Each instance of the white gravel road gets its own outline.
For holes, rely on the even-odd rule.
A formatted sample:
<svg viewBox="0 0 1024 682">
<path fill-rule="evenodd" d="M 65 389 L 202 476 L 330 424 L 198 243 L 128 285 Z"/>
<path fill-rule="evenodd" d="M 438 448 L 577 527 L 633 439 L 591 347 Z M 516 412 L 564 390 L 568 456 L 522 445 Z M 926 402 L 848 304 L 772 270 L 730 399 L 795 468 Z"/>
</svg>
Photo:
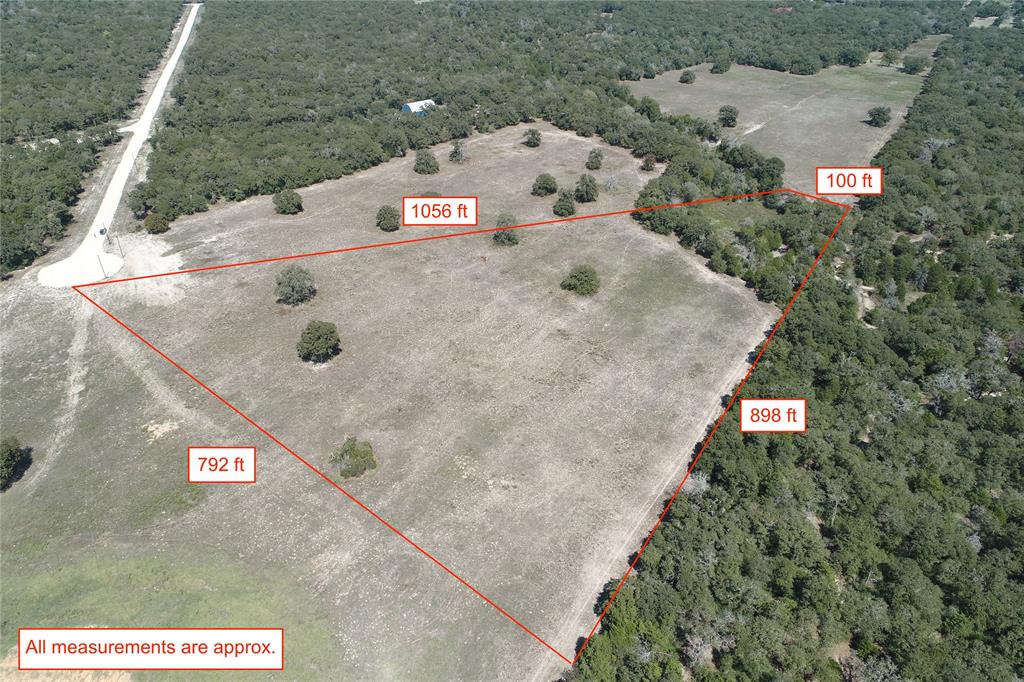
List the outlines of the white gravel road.
<svg viewBox="0 0 1024 682">
<path fill-rule="evenodd" d="M 39 284 L 51 287 L 63 287 L 96 281 L 110 277 L 121 269 L 124 261 L 117 255 L 107 252 L 104 248 L 115 212 L 121 201 L 136 158 L 151 134 L 154 121 L 172 76 L 193 28 L 200 5 L 193 3 L 175 48 L 159 77 L 138 121 L 120 130 L 132 136 L 106 190 L 96 216 L 78 248 L 67 258 L 42 268 L 38 274 Z"/>
</svg>

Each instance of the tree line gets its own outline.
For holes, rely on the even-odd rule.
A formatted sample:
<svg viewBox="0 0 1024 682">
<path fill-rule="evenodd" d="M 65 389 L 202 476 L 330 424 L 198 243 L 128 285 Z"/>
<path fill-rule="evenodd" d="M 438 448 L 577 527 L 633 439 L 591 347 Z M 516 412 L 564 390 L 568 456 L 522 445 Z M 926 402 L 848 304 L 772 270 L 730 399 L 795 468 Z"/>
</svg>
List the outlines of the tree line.
<svg viewBox="0 0 1024 682">
<path fill-rule="evenodd" d="M 740 63 L 758 63 L 761 53 L 779 54 L 802 50 L 824 65 L 843 62 L 844 49 L 867 55 L 867 50 L 901 48 L 928 33 L 952 30 L 969 22 L 969 12 L 943 2 L 849 6 L 805 4 L 785 17 L 763 3 L 628 4 L 604 13 L 599 3 L 454 3 L 447 5 L 302 3 L 264 5 L 255 13 L 249 3 L 219 2 L 204 8 L 203 23 L 185 59 L 185 71 L 173 94 L 176 104 L 166 115 L 166 125 L 155 138 L 148 179 L 132 196 L 132 208 L 140 216 L 153 211 L 169 218 L 200 211 L 219 199 L 238 200 L 339 177 L 441 142 L 537 119 L 634 150 L 649 166 L 715 133 L 715 123 L 688 119 L 653 121 L 618 80 L 646 76 L 719 57 Z M 399 112 L 403 102 L 431 97 L 440 105 L 423 117 Z"/>
<path fill-rule="evenodd" d="M 923 680 L 1017 680 L 1024 674 L 1024 495 L 1024 388 L 1024 251 L 1019 233 L 1024 217 L 1024 110 L 1019 107 L 1024 59 L 1021 30 L 963 30 L 943 44 L 927 81 L 901 128 L 873 161 L 886 169 L 886 195 L 863 198 L 766 352 L 743 395 L 765 397 L 807 396 L 811 427 L 804 436 L 741 435 L 734 410 L 711 441 L 681 499 L 672 507 L 575 669 L 566 672 L 566 680 L 646 680 L 711 679 Z M 791 252 L 809 253 L 818 247 L 824 225 L 812 217 L 806 224 L 768 221 L 764 247 L 785 243 Z M 765 294 L 743 240 L 735 239 L 738 272 Z M 691 240 L 685 211 L 647 225 L 667 227 Z M 787 298 L 802 264 L 786 272 L 771 300 Z M 875 308 L 864 314 L 855 286 L 870 285 Z M 801 204 L 786 202 L 779 206 L 783 219 Z M 594 608 L 602 611 L 614 582 Z M 668 175 L 685 178 L 670 163 Z"/>
</svg>

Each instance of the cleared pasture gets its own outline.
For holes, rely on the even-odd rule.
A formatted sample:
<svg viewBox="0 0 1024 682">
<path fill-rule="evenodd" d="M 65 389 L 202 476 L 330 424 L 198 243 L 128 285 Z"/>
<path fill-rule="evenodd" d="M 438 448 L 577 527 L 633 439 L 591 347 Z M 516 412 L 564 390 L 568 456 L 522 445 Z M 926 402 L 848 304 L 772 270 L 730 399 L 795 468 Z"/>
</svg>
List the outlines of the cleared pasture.
<svg viewBox="0 0 1024 682">
<path fill-rule="evenodd" d="M 662 111 L 674 114 L 686 114 L 716 120 L 720 106 L 731 105 L 739 109 L 738 126 L 724 131 L 726 138 L 752 144 L 761 152 L 780 157 L 786 164 L 785 181 L 787 186 L 813 193 L 815 166 L 866 165 L 901 123 L 912 100 L 922 86 L 924 76 L 904 74 L 895 68 L 870 63 L 857 67 L 830 67 L 807 77 L 734 64 L 725 74 L 711 74 L 709 63 L 695 67 L 696 81 L 690 85 L 677 82 L 681 71 L 664 72 L 653 79 L 625 82 L 637 97 L 650 96 L 660 104 Z M 892 119 L 885 127 L 875 128 L 865 122 L 868 110 L 877 106 L 891 107 Z M 907 54 L 930 55 L 942 36 L 928 37 L 908 48 Z"/>
<path fill-rule="evenodd" d="M 592 605 L 605 580 L 619 573 L 725 393 L 746 369 L 746 357 L 778 313 L 733 279 L 715 275 L 673 240 L 644 232 L 626 216 L 522 230 L 520 246 L 497 247 L 488 234 L 300 260 L 315 276 L 318 294 L 309 304 L 290 309 L 274 302 L 273 281 L 281 265 L 263 265 L 90 289 L 90 294 L 317 466 L 327 468 L 329 452 L 349 435 L 372 441 L 381 467 L 371 475 L 345 483 L 347 489 L 566 654 L 593 623 Z M 31 568 L 82 559 L 108 548 L 111 561 L 149 561 L 148 555 L 232 557 L 259 585 L 295 581 L 280 609 L 306 604 L 317 617 L 295 636 L 296 655 L 322 647 L 321 617 L 331 633 L 331 650 L 300 669 L 359 679 L 521 679 L 559 670 L 559 659 L 113 324 L 94 314 L 82 313 L 90 341 L 75 360 L 87 368 L 64 455 L 12 498 L 25 508 L 4 518 L 5 547 L 16 547 L 14 590 L 31 584 Z M 545 138 L 537 150 L 519 145 L 525 126 L 469 139 L 466 164 L 449 163 L 446 145 L 435 150 L 442 170 L 434 176 L 415 175 L 410 157 L 343 179 L 300 190 L 306 210 L 296 216 L 276 216 L 265 196 L 177 221 L 165 241 L 139 235 L 126 241 L 128 275 L 435 234 L 432 228 L 406 228 L 387 236 L 372 225 L 377 207 L 410 193 L 479 194 L 482 227 L 509 211 L 521 222 L 550 218 L 554 197 L 532 197 L 528 191 L 537 173 L 550 172 L 562 185 L 576 181 L 595 142 L 537 124 Z M 260 482 L 254 486 L 210 486 L 194 497 L 179 491 L 188 444 L 256 444 Z M 577 206 L 580 214 L 628 208 L 646 177 L 628 153 L 605 146 L 598 202 Z M 338 323 L 343 353 L 323 367 L 302 363 L 294 353 L 298 333 L 311 318 Z M 267 592 L 228 589 L 223 578 L 184 586 L 181 597 L 268 619 L 251 604 Z M 592 263 L 603 278 L 599 294 L 585 300 L 559 288 L 560 279 L 575 263 Z M 114 617 L 102 609 L 86 618 L 151 622 L 160 600 L 136 584 L 133 606 Z M 30 509 L 47 500 L 68 509 L 68 516 L 38 520 Z M 176 625 L 204 625 L 208 611 L 168 613 Z M 38 545 L 22 539 L 33 527 L 64 542 Z M 93 482 L 61 496 L 75 475 Z M 39 419 L 69 398 L 53 395 Z M 13 360 L 28 364 L 33 351 L 24 348 Z M 87 515 L 75 518 L 69 507 L 80 502 Z M 97 590 L 104 574 L 88 565 Z"/>
</svg>

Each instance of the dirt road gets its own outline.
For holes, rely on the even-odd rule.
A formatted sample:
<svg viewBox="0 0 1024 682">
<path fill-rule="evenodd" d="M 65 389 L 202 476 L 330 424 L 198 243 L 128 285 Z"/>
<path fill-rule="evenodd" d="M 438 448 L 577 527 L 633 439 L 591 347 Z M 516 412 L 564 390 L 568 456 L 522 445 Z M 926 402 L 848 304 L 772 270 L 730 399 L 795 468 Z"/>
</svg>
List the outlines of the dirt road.
<svg viewBox="0 0 1024 682">
<path fill-rule="evenodd" d="M 120 131 L 131 134 L 131 139 L 125 149 L 90 227 L 77 249 L 69 257 L 41 269 L 38 274 L 39 284 L 51 287 L 64 287 L 104 279 L 116 273 L 123 265 L 122 257 L 106 252 L 104 248 L 115 212 L 121 201 L 136 158 L 151 134 L 154 121 L 162 100 L 193 28 L 200 5 L 194 3 L 190 8 L 185 24 L 177 43 L 158 80 L 138 120 Z"/>
</svg>

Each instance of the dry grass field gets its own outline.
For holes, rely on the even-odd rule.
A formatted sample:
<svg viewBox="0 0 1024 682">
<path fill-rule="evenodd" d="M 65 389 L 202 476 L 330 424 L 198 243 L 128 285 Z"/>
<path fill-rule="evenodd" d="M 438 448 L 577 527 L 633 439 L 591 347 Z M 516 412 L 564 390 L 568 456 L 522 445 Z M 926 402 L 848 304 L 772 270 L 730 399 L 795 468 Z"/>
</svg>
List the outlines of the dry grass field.
<svg viewBox="0 0 1024 682">
<path fill-rule="evenodd" d="M 751 144 L 763 153 L 780 157 L 786 163 L 785 186 L 808 192 L 815 192 L 814 171 L 816 166 L 866 165 L 899 126 L 911 102 L 923 83 L 924 75 L 908 75 L 893 68 L 870 63 L 857 67 L 831 67 L 811 76 L 801 76 L 734 64 L 726 74 L 710 74 L 708 64 L 695 67 L 696 81 L 687 85 L 678 83 L 680 71 L 665 72 L 653 79 L 626 83 L 637 97 L 650 96 L 658 102 L 665 113 L 689 114 L 715 121 L 720 106 L 731 105 L 739 109 L 738 126 L 725 130 L 726 137 Z M 865 124 L 868 110 L 876 106 L 886 106 L 892 108 L 892 121 L 882 129 Z M 932 36 L 912 45 L 906 54 L 929 56 L 943 36 Z"/>
<path fill-rule="evenodd" d="M 381 466 L 373 474 L 343 484 L 348 490 L 566 654 L 593 623 L 593 601 L 606 579 L 619 574 L 725 393 L 746 369 L 746 358 L 779 311 L 756 300 L 740 281 L 716 275 L 671 239 L 644 232 L 625 216 L 521 230 L 521 245 L 502 248 L 483 235 L 305 259 L 319 290 L 312 302 L 292 309 L 274 302 L 273 282 L 281 264 L 261 265 L 89 289 L 92 296 L 315 465 L 326 469 L 329 452 L 349 435 L 372 441 Z M 46 459 L 9 495 L 17 510 L 4 518 L 5 547 L 15 547 L 18 586 L 33 586 L 32 568 L 64 561 L 73 575 L 100 573 L 86 558 L 101 554 L 122 563 L 200 566 L 195 582 L 173 586 L 183 603 L 198 600 L 196 614 L 174 613 L 175 624 L 208 625 L 211 618 L 238 626 L 288 624 L 290 671 L 356 679 L 542 679 L 563 667 L 556 657 L 111 322 L 73 302 L 61 314 L 84 318 L 77 355 L 55 357 L 78 336 L 55 318 L 50 322 L 65 337 L 46 358 L 27 346 L 4 358 L 24 371 L 5 372 L 6 390 L 31 392 L 40 372 L 79 370 L 65 395 L 40 396 L 38 415 L 10 415 L 43 424 L 75 402 L 60 458 Z M 550 218 L 553 199 L 529 196 L 535 175 L 550 171 L 562 185 L 575 181 L 596 142 L 538 124 L 545 138 L 537 150 L 519 145 L 524 126 L 470 139 L 468 163 L 455 166 L 439 146 L 440 174 L 416 176 L 409 157 L 343 179 L 300 190 L 306 210 L 296 216 L 275 216 L 267 196 L 178 220 L 164 240 L 141 236 L 123 239 L 130 275 L 435 234 L 437 228 L 406 228 L 387 236 L 372 226 L 377 206 L 427 192 L 480 195 L 482 228 L 506 210 L 523 222 Z M 187 444 L 255 444 L 258 449 L 258 485 L 209 487 L 195 493 L 181 486 Z M 625 151 L 605 147 L 599 201 L 578 206 L 579 214 L 628 209 L 646 177 Z M 323 367 L 302 363 L 294 351 L 299 332 L 311 318 L 337 322 L 344 351 Z M 576 263 L 591 263 L 603 278 L 599 294 L 586 300 L 558 288 L 563 275 Z M 30 510 L 43 499 L 67 508 L 67 519 L 39 520 Z M 132 621 L 132 612 L 113 616 L 83 607 L 83 618 Z M 27 542 L 28 537 L 62 537 L 60 546 Z M 237 587 L 236 574 L 252 576 L 251 593 Z M 70 476 L 80 482 L 63 498 Z M 143 604 L 155 595 L 131 592 Z"/>
</svg>

